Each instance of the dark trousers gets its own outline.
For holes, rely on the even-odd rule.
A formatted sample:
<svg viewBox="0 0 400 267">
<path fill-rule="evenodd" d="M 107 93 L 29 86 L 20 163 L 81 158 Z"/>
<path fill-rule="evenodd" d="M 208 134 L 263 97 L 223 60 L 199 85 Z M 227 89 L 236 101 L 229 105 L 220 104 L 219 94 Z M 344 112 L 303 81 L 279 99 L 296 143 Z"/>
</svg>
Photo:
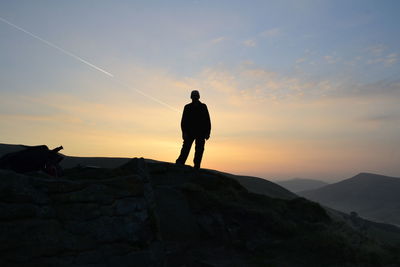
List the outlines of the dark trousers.
<svg viewBox="0 0 400 267">
<path fill-rule="evenodd" d="M 181 150 L 180 155 L 176 161 L 176 163 L 181 164 L 185 164 L 186 161 L 193 143 L 195 140 L 195 153 L 193 163 L 194 161 L 194 167 L 198 169 L 200 166 L 204 150 L 205 140 L 204 138 L 188 137 L 186 137 L 183 142 L 183 145 Z"/>
</svg>

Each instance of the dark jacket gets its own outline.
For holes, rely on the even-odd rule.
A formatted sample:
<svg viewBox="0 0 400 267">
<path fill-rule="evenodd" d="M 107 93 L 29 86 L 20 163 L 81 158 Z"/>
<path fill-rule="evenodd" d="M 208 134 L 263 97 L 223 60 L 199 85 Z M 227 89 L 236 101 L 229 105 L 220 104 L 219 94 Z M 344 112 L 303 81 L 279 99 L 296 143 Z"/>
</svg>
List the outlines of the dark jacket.
<svg viewBox="0 0 400 267">
<path fill-rule="evenodd" d="M 193 102 L 189 104 L 185 105 L 182 117 L 181 124 L 182 133 L 191 137 L 198 138 L 209 138 L 211 129 L 211 123 L 209 113 L 206 104 L 196 101 L 198 102 Z"/>
</svg>

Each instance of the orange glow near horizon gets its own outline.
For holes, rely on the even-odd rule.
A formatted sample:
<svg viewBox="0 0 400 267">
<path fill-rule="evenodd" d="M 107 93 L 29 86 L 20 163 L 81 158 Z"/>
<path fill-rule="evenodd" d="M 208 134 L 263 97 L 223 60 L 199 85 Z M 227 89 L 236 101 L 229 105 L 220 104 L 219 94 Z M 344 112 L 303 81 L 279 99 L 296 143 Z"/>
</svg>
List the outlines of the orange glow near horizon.
<svg viewBox="0 0 400 267">
<path fill-rule="evenodd" d="M 396 13 L 392 3 L 373 3 L 366 9 L 346 8 L 334 2 L 314 4 L 312 0 L 290 5 L 275 1 L 257 1 L 232 4 L 228 1 L 211 3 L 201 1 L 148 3 L 144 1 L 127 1 L 121 4 L 103 0 L 94 5 L 81 1 L 42 4 L 25 1 L 1 1 L 0 7 L 2 11 L 0 25 L 0 143 L 13 144 L 63 146 L 65 155 L 95 157 L 142 157 L 174 163 L 182 146 L 180 124 L 182 108 L 188 103 L 191 90 L 199 90 L 202 102 L 207 104 L 211 116 L 212 128 L 210 140 L 206 143 L 202 167 L 244 175 L 260 176 L 269 179 L 302 178 L 333 179 L 349 177 L 360 172 L 370 172 L 400 177 L 400 141 L 400 82 L 398 76 L 400 64 L 399 38 Z M 194 145 L 186 164 L 192 165 Z"/>
<path fill-rule="evenodd" d="M 201 80 L 179 81 L 154 73 L 160 83 L 151 85 L 155 87 L 163 87 L 169 92 L 167 97 L 173 105 L 183 107 L 189 100 L 188 95 L 191 90 L 183 88 L 204 87 L 208 90 L 200 90 L 203 102 L 208 105 L 212 121 L 211 138 L 206 144 L 202 167 L 246 175 L 256 175 L 271 179 L 279 179 L 302 176 L 331 179 L 341 175 L 349 176 L 362 171 L 385 172 L 380 166 L 388 166 L 393 159 L 381 158 L 382 153 L 391 153 L 390 139 L 384 140 L 365 135 L 365 131 L 374 132 L 383 131 L 375 122 L 358 122 L 345 116 L 351 102 L 352 113 L 356 107 L 362 112 L 370 107 L 371 102 L 367 100 L 360 102 L 342 99 L 331 99 L 306 102 L 298 99 L 283 102 L 269 101 L 260 101 L 239 95 L 231 95 L 230 89 L 222 81 L 218 83 L 218 89 L 213 89 L 210 84 L 202 84 L 209 79 L 202 75 Z M 40 115 L 22 116 L 0 115 L 0 121 L 3 127 L 3 135 L 8 137 L 1 142 L 10 143 L 23 143 L 29 145 L 46 144 L 50 147 L 63 146 L 65 155 L 97 157 L 141 157 L 170 162 L 174 162 L 178 155 L 182 144 L 180 128 L 181 113 L 177 113 L 143 99 L 134 105 L 130 104 L 139 97 L 133 92 L 123 97 L 117 87 L 111 91 L 95 85 L 99 100 L 94 102 L 63 94 L 51 94 L 41 97 L 19 97 L 7 105 L 44 106 L 61 110 L 53 115 Z M 194 145 L 186 164 L 192 165 Z M 375 154 L 369 151 L 381 151 Z M 335 177 L 332 173 L 338 173 Z"/>
</svg>

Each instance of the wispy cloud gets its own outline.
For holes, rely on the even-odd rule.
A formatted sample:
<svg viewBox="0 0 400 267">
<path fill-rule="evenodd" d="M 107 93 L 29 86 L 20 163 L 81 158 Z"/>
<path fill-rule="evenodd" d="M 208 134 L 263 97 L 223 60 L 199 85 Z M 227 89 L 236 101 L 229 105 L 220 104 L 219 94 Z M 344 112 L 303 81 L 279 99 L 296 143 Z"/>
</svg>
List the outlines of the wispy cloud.
<svg viewBox="0 0 400 267">
<path fill-rule="evenodd" d="M 227 39 L 225 36 L 222 36 L 211 40 L 210 43 L 213 44 L 217 44 L 221 43 Z"/>
<path fill-rule="evenodd" d="M 385 52 L 387 48 L 386 46 L 382 44 L 377 44 L 379 45 L 370 46 L 365 49 L 366 52 L 375 56 L 379 56 L 383 54 L 383 52 Z"/>
<path fill-rule="evenodd" d="M 243 46 L 244 45 L 248 47 L 255 47 L 257 43 L 256 42 L 254 39 L 248 39 L 250 40 L 246 40 L 243 42 Z"/>
<path fill-rule="evenodd" d="M 348 78 L 342 77 L 342 79 L 323 77 L 313 77 L 301 73 L 287 74 L 283 74 L 259 67 L 254 64 L 242 64 L 240 67 L 227 69 L 222 67 L 208 68 L 198 75 L 188 80 L 186 80 L 187 84 L 194 84 L 200 88 L 205 88 L 212 91 L 219 92 L 219 97 L 226 100 L 231 104 L 236 105 L 248 105 L 245 103 L 258 103 L 273 102 L 277 103 L 296 100 L 303 101 L 315 101 L 319 99 L 371 99 L 375 98 L 384 99 L 388 99 L 400 96 L 400 80 L 383 80 L 367 83 L 363 83 L 352 78 L 350 74 Z"/>
<path fill-rule="evenodd" d="M 387 55 L 384 61 L 384 63 L 386 66 L 390 66 L 398 62 L 398 54 L 394 53 Z"/>
<path fill-rule="evenodd" d="M 334 86 L 325 81 L 313 82 L 307 81 L 295 76 L 287 76 L 265 69 L 257 67 L 251 64 L 242 64 L 240 67 L 228 70 L 223 68 L 210 68 L 206 69 L 196 77 L 194 77 L 187 81 L 188 84 L 196 84 L 196 86 L 220 93 L 220 99 L 226 99 L 230 104 L 237 105 L 241 105 L 246 103 L 263 103 L 266 101 L 283 101 L 289 99 L 299 98 L 320 94 L 325 94 Z"/>
<path fill-rule="evenodd" d="M 31 122 L 35 122 L 56 121 L 58 118 L 58 116 L 50 115 L 44 116 L 46 115 L 39 115 L 21 114 L 0 114 L 0 119 L 18 121 Z"/>
<path fill-rule="evenodd" d="M 371 46 L 365 49 L 366 52 L 368 57 L 367 61 L 367 64 L 382 64 L 386 67 L 389 67 L 397 63 L 399 59 L 398 60 L 399 56 L 397 52 L 389 51 L 387 47 L 383 44 L 378 44 L 380 45 Z"/>
<path fill-rule="evenodd" d="M 382 64 L 386 67 L 389 67 L 397 63 L 398 61 L 398 54 L 394 53 L 392 53 L 384 56 L 372 58 L 367 60 L 367 63 L 370 64 Z"/>
<path fill-rule="evenodd" d="M 262 37 L 271 38 L 269 37 L 274 37 L 278 36 L 282 34 L 282 30 L 279 28 L 273 28 L 266 30 L 260 33 L 260 36 Z"/>
<path fill-rule="evenodd" d="M 298 64 L 300 64 L 306 62 L 307 58 L 303 57 L 301 58 L 296 59 L 295 63 Z"/>
<path fill-rule="evenodd" d="M 262 41 L 262 39 L 267 39 L 276 37 L 281 35 L 282 33 L 281 29 L 279 28 L 272 28 L 258 34 L 252 38 L 246 40 L 242 42 L 243 45 L 247 47 L 253 47 L 257 46 L 257 43 Z"/>
<path fill-rule="evenodd" d="M 339 62 L 340 60 L 340 59 L 334 56 L 328 55 L 323 57 L 325 61 L 329 64 L 334 64 Z"/>
<path fill-rule="evenodd" d="M 400 114 L 390 113 L 382 113 L 378 114 L 374 114 L 366 116 L 361 118 L 362 121 L 373 122 L 393 122 L 400 121 Z"/>
</svg>

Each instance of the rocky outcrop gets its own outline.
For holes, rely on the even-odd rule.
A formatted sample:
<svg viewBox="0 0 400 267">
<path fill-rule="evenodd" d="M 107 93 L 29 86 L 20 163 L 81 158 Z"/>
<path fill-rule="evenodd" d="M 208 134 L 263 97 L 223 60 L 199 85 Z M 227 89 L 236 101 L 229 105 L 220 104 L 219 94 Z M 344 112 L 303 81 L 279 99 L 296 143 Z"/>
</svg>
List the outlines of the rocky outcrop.
<svg viewBox="0 0 400 267">
<path fill-rule="evenodd" d="M 23 175 L 8 171 L 0 170 L 0 258 L 1 266 L 157 266 L 161 266 L 162 260 L 157 222 L 154 212 L 154 200 L 143 160 L 136 159 L 130 162 L 124 169 L 114 173 L 109 173 L 108 177 L 99 179 L 90 175 L 90 170 L 85 179 L 76 178 L 76 174 L 84 172 L 76 170 L 71 172 L 64 179 L 54 179 L 43 175 L 33 176 Z"/>
<path fill-rule="evenodd" d="M 23 150 L 9 153 L 5 155 L 0 157 L 0 169 L 12 170 L 19 173 L 24 173 L 36 171 L 41 171 L 45 172 L 49 175 L 57 177 L 61 174 L 61 167 L 59 166 L 60 160 L 61 162 L 63 158 L 62 154 L 57 153 L 64 148 L 62 146 L 55 148 L 51 150 L 45 145 L 40 145 L 36 146 L 26 146 Z"/>
</svg>

